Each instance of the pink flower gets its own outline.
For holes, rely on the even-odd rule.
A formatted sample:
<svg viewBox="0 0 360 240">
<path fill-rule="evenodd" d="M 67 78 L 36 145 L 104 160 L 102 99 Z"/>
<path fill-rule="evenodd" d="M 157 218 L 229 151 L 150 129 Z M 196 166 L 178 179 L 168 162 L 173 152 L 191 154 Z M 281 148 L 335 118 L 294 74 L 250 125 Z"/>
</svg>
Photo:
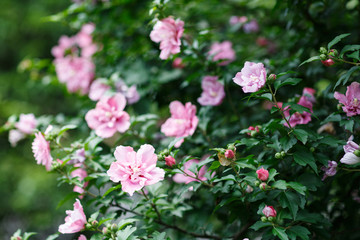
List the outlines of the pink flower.
<svg viewBox="0 0 360 240">
<path fill-rule="evenodd" d="M 79 200 L 77 198 L 76 201 L 73 206 L 74 206 L 74 210 L 73 211 L 69 210 L 66 211 L 67 216 L 68 215 L 65 219 L 65 223 L 59 226 L 58 231 L 64 234 L 67 233 L 73 233 L 78 232 L 84 229 L 87 221 L 84 213 L 83 208 Z"/>
<path fill-rule="evenodd" d="M 133 104 L 139 101 L 140 97 L 139 92 L 138 94 L 136 85 L 132 85 L 131 87 L 128 87 L 123 80 L 119 79 L 115 84 L 116 90 L 124 95 L 126 99 L 128 104 Z"/>
<path fill-rule="evenodd" d="M 297 112 L 296 112 L 290 116 L 289 108 L 286 107 L 284 111 L 284 114 L 290 124 L 291 127 L 293 127 L 299 124 L 306 124 L 310 122 L 311 120 L 311 113 L 307 112 L 305 111 L 301 113 Z M 305 107 L 309 109 L 311 111 L 309 112 L 313 112 L 312 108 L 312 104 L 308 99 L 307 97 L 303 96 L 302 96 L 297 104 Z M 288 127 L 288 124 L 286 123 L 283 125 Z"/>
<path fill-rule="evenodd" d="M 224 152 L 226 153 L 224 154 L 227 159 L 234 159 L 235 158 L 235 154 L 233 150 L 228 149 Z"/>
<path fill-rule="evenodd" d="M 75 167 L 80 167 L 80 168 L 76 169 L 70 173 L 72 178 L 77 177 L 81 181 L 85 180 L 83 179 L 88 176 L 86 170 L 82 168 L 81 167 L 81 164 L 76 164 Z M 81 194 L 84 193 L 84 188 L 86 188 L 88 184 L 88 182 L 85 182 L 82 187 L 75 185 L 73 191 L 76 192 L 77 192 Z"/>
<path fill-rule="evenodd" d="M 208 105 L 212 106 L 216 106 L 221 104 L 225 96 L 224 85 L 217 81 L 218 77 L 216 76 L 205 76 L 202 80 L 202 87 L 203 91 L 200 98 L 198 98 L 198 102 L 203 106 L 208 106 Z"/>
<path fill-rule="evenodd" d="M 234 25 L 240 23 L 244 23 L 248 21 L 248 18 L 245 16 L 231 16 L 229 20 L 230 25 Z"/>
<path fill-rule="evenodd" d="M 104 96 L 105 93 L 111 89 L 111 87 L 104 82 L 107 80 L 103 79 L 97 79 L 91 84 L 89 94 L 89 98 L 94 101 L 96 101 L 100 100 L 102 96 Z"/>
<path fill-rule="evenodd" d="M 259 26 L 257 21 L 255 20 L 251 20 L 251 21 L 245 24 L 244 23 L 243 29 L 245 33 L 254 33 L 259 31 Z"/>
<path fill-rule="evenodd" d="M 340 103 L 344 105 L 342 108 L 344 112 L 346 112 L 348 117 L 349 117 L 360 114 L 360 84 L 357 82 L 352 82 L 351 85 L 347 87 L 346 95 L 335 92 L 334 94 L 334 98 L 338 100 Z"/>
<path fill-rule="evenodd" d="M 67 56 L 63 58 L 58 58 L 54 60 L 55 68 L 59 81 L 66 84 L 69 92 L 75 92 L 80 91 L 82 95 L 88 93 L 90 85 L 95 73 L 95 66 L 91 60 L 87 58 Z"/>
<path fill-rule="evenodd" d="M 267 217 L 276 217 L 277 213 L 275 209 L 271 206 L 268 206 L 266 205 L 263 210 L 262 213 Z"/>
<path fill-rule="evenodd" d="M 23 133 L 28 134 L 32 134 L 34 131 L 36 127 L 37 123 L 35 116 L 31 113 L 32 114 L 20 114 L 19 121 L 20 122 L 15 123 L 15 127 Z"/>
<path fill-rule="evenodd" d="M 126 103 L 125 97 L 121 94 L 118 93 L 111 97 L 105 96 L 96 104 L 96 108 L 91 110 L 86 114 L 85 118 L 89 127 L 94 130 L 97 135 L 103 138 L 108 138 L 113 136 L 117 132 L 125 132 L 130 126 L 130 117 L 124 110 Z"/>
<path fill-rule="evenodd" d="M 173 158 L 170 154 L 169 156 L 166 156 L 165 159 L 165 164 L 170 167 L 172 167 L 175 163 L 176 165 L 176 160 L 175 162 L 174 156 Z"/>
<path fill-rule="evenodd" d="M 78 239 L 79 240 L 87 240 L 87 238 L 83 235 L 81 234 Z"/>
<path fill-rule="evenodd" d="M 324 175 L 322 179 L 323 182 L 328 176 L 334 176 L 336 174 L 337 170 L 336 171 L 337 165 L 338 164 L 334 161 L 328 161 L 328 165 L 326 166 L 324 166 L 320 169 L 323 171 L 325 171 Z"/>
<path fill-rule="evenodd" d="M 267 170 L 262 167 L 263 168 L 259 169 L 256 171 L 258 179 L 262 181 L 267 181 L 269 176 L 269 174 L 268 170 Z"/>
<path fill-rule="evenodd" d="M 154 184 L 164 179 L 165 172 L 163 169 L 156 167 L 157 157 L 154 153 L 155 149 L 150 144 L 146 144 L 141 146 L 139 150 L 135 152 L 132 147 L 118 146 L 116 149 L 114 154 L 117 161 L 112 163 L 107 173 L 110 177 L 113 182 L 121 182 L 123 191 L 129 193 L 131 197 L 134 192 L 139 190 L 146 186 Z"/>
<path fill-rule="evenodd" d="M 306 86 L 303 90 L 303 91 L 302 95 L 306 97 L 307 97 L 307 98 L 311 103 L 315 103 L 316 101 L 315 95 L 316 91 L 316 90 L 312 88 L 308 88 Z"/>
<path fill-rule="evenodd" d="M 171 17 L 167 17 L 167 18 L 160 20 L 155 24 L 153 29 L 150 35 L 151 40 L 157 43 L 160 42 L 160 51 L 161 49 L 160 58 L 163 59 L 168 59 L 171 54 L 176 54 L 180 52 L 181 41 L 180 40 L 184 30 L 184 22 L 179 19 L 175 20 Z"/>
<path fill-rule="evenodd" d="M 47 142 L 45 138 L 40 131 L 39 133 L 35 133 L 35 138 L 32 144 L 32 149 L 34 156 L 37 161 L 37 164 L 41 164 L 45 166 L 47 171 L 49 171 L 51 168 L 52 161 L 53 159 L 50 153 L 50 145 L 48 141 Z"/>
<path fill-rule="evenodd" d="M 235 57 L 235 52 L 232 48 L 232 43 L 229 41 L 225 41 L 221 43 L 217 42 L 213 44 L 212 45 L 208 54 L 212 59 L 214 61 L 225 60 L 218 63 L 218 65 L 222 66 L 226 65 L 235 60 L 236 56 Z"/>
<path fill-rule="evenodd" d="M 267 76 L 266 70 L 263 64 L 261 63 L 255 63 L 246 61 L 244 66 L 241 70 L 241 72 L 238 72 L 234 78 L 233 77 L 233 81 L 237 84 L 241 86 L 244 93 L 255 92 L 262 88 L 265 84 L 266 80 L 266 74 Z"/>
<path fill-rule="evenodd" d="M 185 67 L 186 66 L 182 63 L 182 59 L 180 58 L 175 58 L 172 64 L 173 68 L 176 68 L 181 69 Z"/>
<path fill-rule="evenodd" d="M 186 103 L 185 106 L 179 101 L 174 101 L 170 103 L 170 108 L 171 116 L 161 127 L 161 132 L 170 137 L 183 137 L 190 136 L 194 133 L 197 126 L 199 120 L 196 115 L 196 107 L 189 102 Z M 179 141 L 173 146 L 179 147 L 184 140 Z"/>
<path fill-rule="evenodd" d="M 54 46 L 51 51 L 52 55 L 56 58 L 61 58 L 65 56 L 65 52 L 67 49 L 71 49 L 75 44 L 76 42 L 74 37 L 62 36 L 61 36 L 59 40 L 59 44 L 58 46 Z"/>
<path fill-rule="evenodd" d="M 15 147 L 19 141 L 25 138 L 26 136 L 25 134 L 18 130 L 13 129 L 9 131 L 9 137 L 8 135 L 9 141 L 12 147 Z"/>
<path fill-rule="evenodd" d="M 83 163 L 86 159 L 85 153 L 85 149 L 83 148 L 76 150 L 72 157 L 71 156 L 71 160 L 66 163 L 70 164 L 79 164 Z"/>
<path fill-rule="evenodd" d="M 343 147 L 345 152 L 345 155 L 341 158 L 340 162 L 346 164 L 351 165 L 355 164 L 360 163 L 359 150 L 360 149 L 359 145 L 352 141 L 353 140 L 353 136 L 351 136 L 348 140 L 346 145 Z"/>
<path fill-rule="evenodd" d="M 200 182 L 199 180 L 205 181 L 206 180 L 207 180 L 205 176 L 206 172 L 207 171 L 206 166 L 201 167 L 198 173 L 196 174 L 189 170 L 192 165 L 195 164 L 199 163 L 199 160 L 193 159 L 192 159 L 184 163 L 184 172 L 187 174 L 183 174 L 177 173 L 173 176 L 173 180 L 178 183 L 183 183 L 187 184 L 194 181 Z"/>
</svg>

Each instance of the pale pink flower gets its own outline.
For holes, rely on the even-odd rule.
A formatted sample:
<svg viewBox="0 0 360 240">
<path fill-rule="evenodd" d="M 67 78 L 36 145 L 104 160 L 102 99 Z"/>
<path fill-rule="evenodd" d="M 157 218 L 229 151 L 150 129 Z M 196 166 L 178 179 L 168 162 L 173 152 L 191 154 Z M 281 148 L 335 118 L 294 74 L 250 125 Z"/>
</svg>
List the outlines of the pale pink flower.
<svg viewBox="0 0 360 240">
<path fill-rule="evenodd" d="M 173 180 L 178 183 L 183 183 L 187 184 L 194 181 L 200 182 L 201 181 L 199 180 L 204 181 L 208 179 L 203 175 L 205 175 L 207 170 L 206 166 L 202 166 L 198 172 L 196 174 L 189 170 L 192 165 L 195 164 L 199 163 L 199 160 L 193 159 L 192 159 L 183 164 L 183 168 L 185 169 L 183 169 L 186 174 L 177 173 L 173 176 Z"/>
<path fill-rule="evenodd" d="M 34 131 L 36 127 L 37 123 L 37 121 L 34 115 L 35 114 L 29 113 L 31 114 L 20 114 L 19 121 L 20 122 L 15 123 L 15 127 L 23 133 L 28 134 L 32 134 Z"/>
<path fill-rule="evenodd" d="M 267 181 L 269 176 L 269 174 L 268 170 L 267 170 L 262 167 L 262 168 L 257 170 L 256 173 L 259 180 L 263 181 Z"/>
<path fill-rule="evenodd" d="M 168 59 L 171 54 L 176 54 L 180 52 L 181 41 L 180 40 L 184 30 L 184 22 L 179 19 L 175 20 L 171 17 L 167 17 L 167 18 L 160 20 L 155 24 L 153 29 L 150 35 L 151 40 L 157 43 L 160 42 L 160 51 L 161 49 L 160 58 L 163 59 Z"/>
<path fill-rule="evenodd" d="M 96 101 L 100 100 L 102 96 L 104 96 L 105 93 L 111 89 L 111 87 L 110 86 L 106 84 L 104 79 L 97 79 L 91 84 L 89 94 L 89 98 L 94 101 Z"/>
<path fill-rule="evenodd" d="M 259 31 L 259 26 L 258 22 L 254 19 L 249 22 L 245 24 L 244 23 L 243 29 L 245 33 L 255 33 Z"/>
<path fill-rule="evenodd" d="M 324 166 L 320 169 L 323 171 L 325 171 L 324 175 L 322 179 L 323 182 L 328 176 L 334 176 L 336 174 L 337 170 L 336 171 L 337 165 L 338 164 L 334 161 L 328 161 L 328 165 L 326 166 Z"/>
<path fill-rule="evenodd" d="M 130 117 L 128 113 L 123 110 L 126 104 L 126 98 L 121 94 L 118 93 L 111 97 L 105 96 L 96 104 L 96 108 L 91 110 L 86 114 L 85 118 L 89 127 L 90 128 L 95 130 L 95 134 L 103 138 L 108 138 L 113 136 L 117 132 L 124 133 L 130 126 Z"/>
<path fill-rule="evenodd" d="M 233 79 L 233 81 L 237 84 L 241 86 L 244 93 L 255 92 L 262 88 L 265 84 L 266 80 L 266 74 L 267 76 L 266 70 L 263 64 L 261 63 L 255 63 L 246 61 L 243 68 L 236 75 Z"/>
<path fill-rule="evenodd" d="M 291 127 L 293 127 L 299 124 L 306 124 L 310 122 L 311 120 L 311 113 L 304 111 L 302 113 L 296 112 L 290 116 L 290 113 L 288 107 L 284 112 L 284 114 L 290 124 Z M 308 99 L 307 97 L 303 96 L 299 99 L 299 100 L 297 104 L 307 108 L 311 111 L 309 112 L 313 112 L 312 105 L 312 104 Z M 283 124 L 288 127 L 288 124 L 286 123 Z"/>
<path fill-rule="evenodd" d="M 336 92 L 334 94 L 334 98 L 338 100 L 340 103 L 344 105 L 342 108 L 344 112 L 346 112 L 348 117 L 349 117 L 360 114 L 360 85 L 358 82 L 354 82 L 349 86 L 347 88 L 346 95 Z"/>
<path fill-rule="evenodd" d="M 9 141 L 12 147 L 15 147 L 19 141 L 25 138 L 26 136 L 25 134 L 18 130 L 14 129 L 13 129 L 9 131 Z"/>
<path fill-rule="evenodd" d="M 85 216 L 82 205 L 78 199 L 76 199 L 76 201 L 73 206 L 74 206 L 74 210 L 73 211 L 69 210 L 66 210 L 67 217 L 65 219 L 65 223 L 59 226 L 58 231 L 63 234 L 68 233 L 73 233 L 78 232 L 84 229 L 87 222 L 86 216 Z"/>
<path fill-rule="evenodd" d="M 56 58 L 61 58 L 65 56 L 65 51 L 68 49 L 72 49 L 76 42 L 76 40 L 74 37 L 62 36 L 61 36 L 59 40 L 59 45 L 53 47 L 51 51 L 52 55 Z"/>
<path fill-rule="evenodd" d="M 172 167 L 176 162 L 174 158 L 174 156 L 173 158 L 170 154 L 169 156 L 166 156 L 165 159 L 165 164 L 170 167 Z"/>
<path fill-rule="evenodd" d="M 346 145 L 343 147 L 345 154 L 341 159 L 340 162 L 346 164 L 351 165 L 355 164 L 360 163 L 360 159 L 359 154 L 358 152 L 356 156 L 355 153 L 355 151 L 359 151 L 360 148 L 358 144 L 352 141 L 353 140 L 353 136 L 351 136 L 348 140 Z"/>
<path fill-rule="evenodd" d="M 311 103 L 315 103 L 316 101 L 315 95 L 316 91 L 316 90 L 312 88 L 308 88 L 306 86 L 303 90 L 303 91 L 302 95 L 306 97 Z"/>
<path fill-rule="evenodd" d="M 81 164 L 76 164 L 75 167 L 79 167 L 80 168 L 73 170 L 71 173 L 71 178 L 78 177 L 79 180 L 82 181 L 88 176 L 86 170 L 82 168 L 81 169 Z M 88 182 L 84 182 L 82 187 L 76 185 L 75 187 L 74 185 L 73 191 L 76 192 L 80 193 L 80 194 L 84 193 L 84 188 L 86 188 L 88 184 Z"/>
<path fill-rule="evenodd" d="M 277 213 L 275 209 L 271 206 L 268 206 L 266 205 L 263 210 L 262 213 L 267 217 L 276 217 Z"/>
<path fill-rule="evenodd" d="M 59 81 L 66 84 L 69 92 L 75 92 L 79 91 L 83 94 L 87 94 L 89 91 L 90 85 L 94 77 L 95 73 L 95 65 L 90 59 L 81 57 L 74 57 L 69 55 L 63 58 L 58 58 L 54 60 L 55 68 Z"/>
<path fill-rule="evenodd" d="M 232 48 L 232 43 L 229 41 L 225 41 L 221 43 L 217 42 L 213 43 L 208 54 L 210 56 L 211 56 L 213 61 L 217 61 L 222 60 L 224 60 L 217 64 L 221 66 L 222 66 L 226 65 L 235 60 L 236 57 L 235 52 Z"/>
<path fill-rule="evenodd" d="M 85 236 L 81 234 L 78 239 L 79 240 L 87 240 L 86 236 Z"/>
<path fill-rule="evenodd" d="M 202 96 L 198 98 L 198 101 L 201 105 L 206 106 L 216 106 L 221 104 L 225 96 L 224 85 L 217 81 L 218 77 L 216 76 L 205 76 L 202 80 L 202 87 L 203 91 L 201 95 Z"/>
<path fill-rule="evenodd" d="M 171 116 L 161 127 L 161 132 L 170 137 L 183 137 L 190 136 L 194 133 L 197 126 L 199 120 L 196 115 L 196 107 L 189 102 L 186 103 L 185 106 L 179 101 L 174 101 L 170 103 L 170 108 Z M 174 146 L 179 148 L 184 140 L 180 139 Z"/>
<path fill-rule="evenodd" d="M 81 29 L 79 33 L 75 36 L 77 44 L 82 48 L 86 47 L 92 44 L 92 37 L 91 35 L 92 33 L 95 29 L 95 25 L 91 23 L 87 23 L 89 24 L 84 24 Z"/>
<path fill-rule="evenodd" d="M 79 164 L 83 163 L 86 159 L 85 153 L 85 149 L 83 148 L 76 150 L 72 157 L 71 156 L 71 160 L 66 163 L 70 164 Z"/>
<path fill-rule="evenodd" d="M 51 166 L 53 158 L 52 157 L 50 151 L 50 144 L 45 138 L 41 132 L 37 132 L 39 133 L 35 133 L 35 138 L 32 144 L 32 149 L 34 156 L 37 161 L 37 164 L 41 164 L 45 166 L 47 171 L 51 170 Z"/>
<path fill-rule="evenodd" d="M 139 102 L 140 97 L 139 92 L 138 94 L 136 85 L 132 85 L 131 87 L 128 87 L 123 80 L 120 79 L 115 83 L 116 91 L 122 93 L 125 97 L 129 105 L 136 103 L 138 100 Z"/>
<path fill-rule="evenodd" d="M 115 151 L 114 155 L 117 161 L 112 163 L 107 173 L 110 177 L 110 180 L 114 182 L 121 182 L 122 188 L 123 191 L 129 193 L 131 197 L 134 192 L 139 190 L 146 186 L 154 184 L 164 179 L 165 172 L 163 169 L 156 167 L 157 157 L 155 153 L 155 149 L 150 144 L 146 144 L 141 146 L 139 150 L 135 152 L 132 147 L 118 146 Z"/>
</svg>

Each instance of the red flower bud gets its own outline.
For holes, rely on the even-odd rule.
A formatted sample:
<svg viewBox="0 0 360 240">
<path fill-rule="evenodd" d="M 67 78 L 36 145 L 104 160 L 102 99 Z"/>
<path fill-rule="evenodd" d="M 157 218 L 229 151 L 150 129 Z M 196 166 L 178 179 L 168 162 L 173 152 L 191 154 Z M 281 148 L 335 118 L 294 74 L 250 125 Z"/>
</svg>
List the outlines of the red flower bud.
<svg viewBox="0 0 360 240">
<path fill-rule="evenodd" d="M 328 67 L 334 64 L 335 63 L 332 59 L 328 59 L 320 62 L 324 63 L 322 64 Z"/>
<path fill-rule="evenodd" d="M 174 158 L 170 155 L 168 156 L 166 156 L 165 159 L 165 164 L 170 167 L 172 167 L 176 162 Z"/>
<path fill-rule="evenodd" d="M 269 174 L 268 170 L 267 170 L 263 168 L 260 169 L 256 171 L 258 179 L 262 181 L 267 181 L 269 176 Z"/>
<path fill-rule="evenodd" d="M 266 217 L 276 217 L 277 213 L 275 209 L 271 206 L 268 206 L 266 205 L 262 212 Z"/>
<path fill-rule="evenodd" d="M 235 153 L 231 150 L 227 149 L 225 152 L 225 156 L 227 159 L 231 159 L 231 160 L 235 158 Z"/>
</svg>

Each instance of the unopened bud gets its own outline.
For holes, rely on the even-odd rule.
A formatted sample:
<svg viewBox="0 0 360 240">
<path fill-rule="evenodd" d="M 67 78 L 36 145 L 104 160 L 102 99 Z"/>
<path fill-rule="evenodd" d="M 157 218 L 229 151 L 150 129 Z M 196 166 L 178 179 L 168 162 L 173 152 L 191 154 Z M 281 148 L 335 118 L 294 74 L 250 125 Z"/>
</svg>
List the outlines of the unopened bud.
<svg viewBox="0 0 360 240">
<path fill-rule="evenodd" d="M 324 63 L 322 64 L 328 67 L 334 65 L 332 64 L 336 64 L 335 63 L 333 59 L 326 59 L 328 60 L 323 60 L 320 62 Z"/>
<path fill-rule="evenodd" d="M 157 157 L 158 161 L 165 161 L 165 156 L 162 154 L 158 154 Z"/>
<path fill-rule="evenodd" d="M 262 223 L 263 222 L 267 222 L 268 221 L 267 217 L 263 216 L 261 218 Z"/>
<path fill-rule="evenodd" d="M 93 228 L 92 227 L 91 223 L 86 223 L 86 225 L 85 225 L 87 229 Z"/>
<path fill-rule="evenodd" d="M 276 159 L 280 159 L 282 157 L 281 154 L 282 153 L 277 152 L 276 154 L 275 152 L 275 157 Z"/>
<path fill-rule="evenodd" d="M 111 230 L 116 231 L 118 227 L 117 224 L 113 223 L 111 226 Z"/>
<path fill-rule="evenodd" d="M 94 226 L 97 226 L 98 225 L 98 221 L 97 220 L 93 220 L 92 222 L 91 220 L 91 224 Z"/>
<path fill-rule="evenodd" d="M 253 188 L 249 185 L 248 184 L 245 191 L 248 193 L 249 193 L 253 192 Z"/>
<path fill-rule="evenodd" d="M 319 52 L 322 54 L 326 54 L 327 53 L 327 49 L 324 47 L 320 47 Z"/>
<path fill-rule="evenodd" d="M 174 156 L 173 158 L 170 154 L 169 156 L 166 156 L 165 159 L 165 164 L 170 167 L 172 167 L 176 162 L 174 158 Z"/>
<path fill-rule="evenodd" d="M 168 154 L 169 156 L 170 152 L 168 149 L 164 149 L 161 153 L 163 153 L 163 155 L 167 156 Z"/>
<path fill-rule="evenodd" d="M 314 147 L 310 147 L 310 152 L 314 152 L 315 150 L 315 148 Z"/>
<path fill-rule="evenodd" d="M 274 217 L 268 217 L 268 221 L 272 222 L 276 219 Z"/>
<path fill-rule="evenodd" d="M 259 185 L 259 188 L 264 191 L 267 189 L 267 184 L 263 182 Z"/>
<path fill-rule="evenodd" d="M 334 56 L 334 57 L 338 56 L 338 51 L 335 49 L 331 49 L 329 53 L 329 55 Z"/>
<path fill-rule="evenodd" d="M 286 156 L 286 154 L 284 150 L 283 152 L 282 150 L 281 155 L 282 158 Z"/>
<path fill-rule="evenodd" d="M 228 149 L 225 151 L 225 157 L 228 159 L 233 160 L 235 158 L 235 154 L 232 150 Z"/>
<path fill-rule="evenodd" d="M 102 232 L 105 236 L 108 232 L 108 228 L 107 227 L 103 227 Z"/>
<path fill-rule="evenodd" d="M 323 54 L 322 54 L 319 56 L 321 61 L 323 61 L 327 60 L 327 55 Z"/>
<path fill-rule="evenodd" d="M 255 131 L 251 131 L 251 137 L 255 137 L 256 136 L 258 132 Z"/>
<path fill-rule="evenodd" d="M 236 151 L 236 148 L 234 144 L 228 144 L 227 147 L 227 149 L 234 151 Z"/>
<path fill-rule="evenodd" d="M 260 185 L 260 181 L 256 180 L 254 183 L 254 185 L 258 187 Z"/>
<path fill-rule="evenodd" d="M 360 150 L 355 150 L 353 153 L 358 157 L 360 157 Z"/>
<path fill-rule="evenodd" d="M 272 81 L 276 80 L 277 76 L 274 74 L 270 74 L 268 77 L 268 81 Z"/>
</svg>

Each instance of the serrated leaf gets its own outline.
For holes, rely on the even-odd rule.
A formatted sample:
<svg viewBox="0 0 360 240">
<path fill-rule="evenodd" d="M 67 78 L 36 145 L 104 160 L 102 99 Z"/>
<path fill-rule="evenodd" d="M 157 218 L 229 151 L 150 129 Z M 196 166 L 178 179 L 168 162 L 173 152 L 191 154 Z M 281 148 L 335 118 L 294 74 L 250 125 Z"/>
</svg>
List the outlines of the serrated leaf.
<svg viewBox="0 0 360 240">
<path fill-rule="evenodd" d="M 348 33 L 345 33 L 347 34 L 342 34 L 337 36 L 331 41 L 328 43 L 328 50 L 330 50 L 332 46 L 333 46 L 339 42 L 344 38 L 352 34 Z"/>
<path fill-rule="evenodd" d="M 279 180 L 275 182 L 271 185 L 273 188 L 282 189 L 280 190 L 285 190 L 287 189 L 287 185 L 286 181 L 282 180 Z"/>
<path fill-rule="evenodd" d="M 262 228 L 270 226 L 271 226 L 273 225 L 269 222 L 266 222 L 258 221 L 249 228 L 252 229 L 256 231 L 257 231 Z"/>
<path fill-rule="evenodd" d="M 300 200 L 297 194 L 293 192 L 287 191 L 285 193 L 284 191 L 280 197 L 280 202 L 282 206 L 283 207 L 287 207 L 290 211 L 295 221 L 296 217 L 299 207 L 300 203 Z"/>
<path fill-rule="evenodd" d="M 341 51 L 340 55 L 341 59 L 345 53 L 351 51 L 359 50 L 360 49 L 360 45 L 346 45 L 346 47 L 345 45 Z"/>
<path fill-rule="evenodd" d="M 77 125 L 71 124 L 67 125 L 66 125 L 61 128 L 58 134 L 59 135 L 61 135 L 67 131 L 73 129 L 77 128 Z"/>
<path fill-rule="evenodd" d="M 303 240 L 308 240 L 310 239 L 308 235 L 310 234 L 310 231 L 306 228 L 302 226 L 293 226 L 286 231 L 289 231 L 293 233 L 297 236 L 298 236 Z"/>
<path fill-rule="evenodd" d="M 285 231 L 285 229 L 279 228 L 274 226 L 272 230 L 273 235 L 278 237 L 282 240 L 289 240 L 287 235 Z"/>
<path fill-rule="evenodd" d="M 355 124 L 354 120 L 341 120 L 340 122 L 340 126 L 344 126 L 345 129 L 351 132 L 353 132 L 354 122 Z"/>
<path fill-rule="evenodd" d="M 317 174 L 317 167 L 315 163 L 315 160 L 312 154 L 309 150 L 309 149 L 302 147 L 298 147 L 297 151 L 294 154 L 294 161 L 300 165 L 303 166 L 309 165 Z"/>
<path fill-rule="evenodd" d="M 281 81 L 275 81 L 274 85 L 275 89 L 276 90 L 283 86 L 288 85 L 296 85 L 303 80 L 300 78 L 287 78 L 289 79 L 284 79 L 286 80 L 279 82 Z"/>
<path fill-rule="evenodd" d="M 282 148 L 285 152 L 289 152 L 287 151 L 292 148 L 297 142 L 297 139 L 296 138 L 292 136 L 288 137 L 289 136 L 285 136 L 280 139 L 280 144 Z"/>
<path fill-rule="evenodd" d="M 360 51 L 356 51 L 350 54 L 347 54 L 347 57 L 350 58 L 354 59 L 358 61 L 360 61 Z"/>
<path fill-rule="evenodd" d="M 269 172 L 269 176 L 267 182 L 269 182 L 275 179 L 274 178 L 274 177 L 279 174 L 278 173 L 276 170 L 277 169 L 272 168 Z"/>
<path fill-rule="evenodd" d="M 299 183 L 295 182 L 289 182 L 288 181 L 287 186 L 293 189 L 303 195 L 305 195 L 306 187 L 303 185 Z"/>
<path fill-rule="evenodd" d="M 125 229 L 121 230 L 120 229 L 117 233 L 117 240 L 127 240 L 131 235 L 133 233 L 136 231 L 136 227 L 129 226 L 128 225 Z"/>
<path fill-rule="evenodd" d="M 294 133 L 298 140 L 299 140 L 305 145 L 308 139 L 308 134 L 305 130 L 301 129 L 294 129 L 293 133 Z"/>
<path fill-rule="evenodd" d="M 306 60 L 299 65 L 299 67 L 307 63 L 309 63 L 315 61 L 320 60 L 320 57 L 318 56 L 314 56 Z"/>
</svg>

